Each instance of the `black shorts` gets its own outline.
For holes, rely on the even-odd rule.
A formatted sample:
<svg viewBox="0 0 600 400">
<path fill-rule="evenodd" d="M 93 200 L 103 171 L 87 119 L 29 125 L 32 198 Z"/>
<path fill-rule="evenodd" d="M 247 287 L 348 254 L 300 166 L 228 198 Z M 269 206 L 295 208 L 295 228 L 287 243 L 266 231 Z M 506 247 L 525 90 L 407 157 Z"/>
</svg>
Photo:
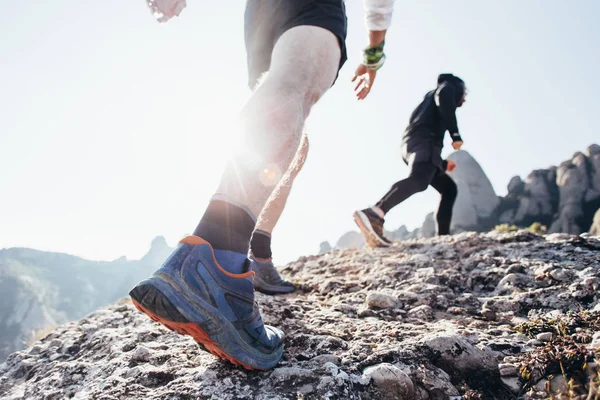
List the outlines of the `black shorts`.
<svg viewBox="0 0 600 400">
<path fill-rule="evenodd" d="M 245 39 L 249 79 L 248 83 L 251 89 L 255 87 L 261 75 L 269 70 L 271 61 L 272 52 L 276 42 L 282 34 L 293 27 L 306 25 L 320 27 L 331 31 L 338 39 L 341 51 L 341 57 L 338 72 L 347 59 L 345 42 L 347 31 L 347 21 L 344 0 L 247 0 L 245 15 Z"/>
</svg>

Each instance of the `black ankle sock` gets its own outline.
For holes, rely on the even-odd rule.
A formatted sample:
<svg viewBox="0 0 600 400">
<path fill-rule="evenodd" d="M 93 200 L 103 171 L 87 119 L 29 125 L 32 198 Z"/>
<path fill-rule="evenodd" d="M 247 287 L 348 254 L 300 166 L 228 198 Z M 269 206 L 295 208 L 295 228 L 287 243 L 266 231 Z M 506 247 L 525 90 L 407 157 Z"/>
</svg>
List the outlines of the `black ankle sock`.
<svg viewBox="0 0 600 400">
<path fill-rule="evenodd" d="M 250 243 L 250 248 L 253 256 L 257 258 L 264 259 L 269 259 L 272 257 L 271 244 L 271 235 L 268 233 L 260 230 L 256 230 L 252 235 Z"/>
<path fill-rule="evenodd" d="M 219 200 L 211 200 L 202 218 L 193 234 L 202 238 L 210 243 L 215 250 L 225 250 L 232 251 L 244 254 L 248 253 L 250 239 L 255 226 L 255 220 L 246 210 L 225 201 Z"/>
</svg>

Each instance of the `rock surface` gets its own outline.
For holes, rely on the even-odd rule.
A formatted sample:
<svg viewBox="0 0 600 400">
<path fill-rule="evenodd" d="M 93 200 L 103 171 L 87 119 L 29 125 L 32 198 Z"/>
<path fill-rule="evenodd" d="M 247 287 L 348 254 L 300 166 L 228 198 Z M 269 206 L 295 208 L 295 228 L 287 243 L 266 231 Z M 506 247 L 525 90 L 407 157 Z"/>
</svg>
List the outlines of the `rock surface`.
<svg viewBox="0 0 600 400">
<path fill-rule="evenodd" d="M 413 400 L 415 396 L 414 389 L 414 385 L 410 377 L 400 368 L 394 365 L 386 363 L 382 363 L 365 369 L 364 376 L 372 380 L 374 385 L 380 390 L 383 399 L 398 399 Z"/>
<path fill-rule="evenodd" d="M 600 305 L 600 238 L 563 235 L 539 236 L 524 230 L 516 233 L 462 234 L 441 238 L 409 240 L 389 249 L 335 250 L 320 256 L 303 257 L 285 267 L 282 273 L 300 286 L 298 293 L 275 297 L 257 294 L 265 322 L 279 327 L 287 333 L 285 355 L 275 369 L 263 372 L 238 369 L 201 350 L 190 338 L 174 334 L 136 311 L 127 299 L 97 311 L 76 322 L 62 326 L 29 348 L 12 354 L 0 368 L 0 391 L 2 399 L 116 399 L 133 398 L 156 399 L 376 399 L 393 398 L 444 400 L 451 398 L 513 399 L 522 386 L 516 357 L 523 357 L 544 344 L 514 330 L 519 324 L 544 315 L 552 317 L 570 310 L 592 310 Z M 366 302 L 376 292 L 391 300 L 387 308 L 367 308 Z M 539 373 L 532 385 L 549 378 Z M 483 317 L 484 310 L 495 313 L 493 319 Z M 535 398 L 535 392 L 527 392 L 524 398 Z"/>
<path fill-rule="evenodd" d="M 489 224 L 490 219 L 500 202 L 499 198 L 496 194 L 491 183 L 480 165 L 468 152 L 462 150 L 451 153 L 448 157 L 449 160 L 455 161 L 457 165 L 454 171 L 449 174 L 456 184 L 458 188 L 458 194 L 453 211 L 453 218 L 451 228 L 452 232 L 458 232 L 475 228 L 482 231 L 483 226 Z"/>
<path fill-rule="evenodd" d="M 590 229 L 590 233 L 593 235 L 600 235 L 600 210 L 599 208 L 595 215 L 593 221 L 592 226 Z"/>
</svg>

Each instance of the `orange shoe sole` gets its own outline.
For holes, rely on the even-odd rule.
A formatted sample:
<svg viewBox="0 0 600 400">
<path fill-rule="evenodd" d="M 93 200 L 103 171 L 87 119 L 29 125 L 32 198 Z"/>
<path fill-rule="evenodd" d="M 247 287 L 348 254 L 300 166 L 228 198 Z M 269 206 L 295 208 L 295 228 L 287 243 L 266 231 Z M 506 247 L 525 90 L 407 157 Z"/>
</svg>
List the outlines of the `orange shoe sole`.
<svg viewBox="0 0 600 400">
<path fill-rule="evenodd" d="M 195 323 L 191 322 L 186 323 L 170 321 L 160 317 L 145 308 L 135 300 L 131 299 L 135 307 L 154 321 L 160 323 L 168 329 L 182 335 L 189 335 L 197 342 L 203 345 L 211 354 L 224 360 L 228 361 L 237 366 L 240 366 L 248 370 L 264 370 L 249 366 L 222 351 L 218 346 L 217 342 L 212 341 L 207 333 Z"/>
</svg>

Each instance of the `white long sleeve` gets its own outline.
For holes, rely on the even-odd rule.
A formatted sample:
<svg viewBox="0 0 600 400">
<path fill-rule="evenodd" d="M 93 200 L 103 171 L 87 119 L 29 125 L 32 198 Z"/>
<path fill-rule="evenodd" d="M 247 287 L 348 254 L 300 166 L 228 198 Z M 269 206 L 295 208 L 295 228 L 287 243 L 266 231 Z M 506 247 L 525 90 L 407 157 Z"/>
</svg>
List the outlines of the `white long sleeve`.
<svg viewBox="0 0 600 400">
<path fill-rule="evenodd" d="M 394 2 L 396 0 L 363 0 L 366 14 L 365 19 L 365 23 L 368 30 L 375 31 L 387 30 L 391 24 Z"/>
</svg>

